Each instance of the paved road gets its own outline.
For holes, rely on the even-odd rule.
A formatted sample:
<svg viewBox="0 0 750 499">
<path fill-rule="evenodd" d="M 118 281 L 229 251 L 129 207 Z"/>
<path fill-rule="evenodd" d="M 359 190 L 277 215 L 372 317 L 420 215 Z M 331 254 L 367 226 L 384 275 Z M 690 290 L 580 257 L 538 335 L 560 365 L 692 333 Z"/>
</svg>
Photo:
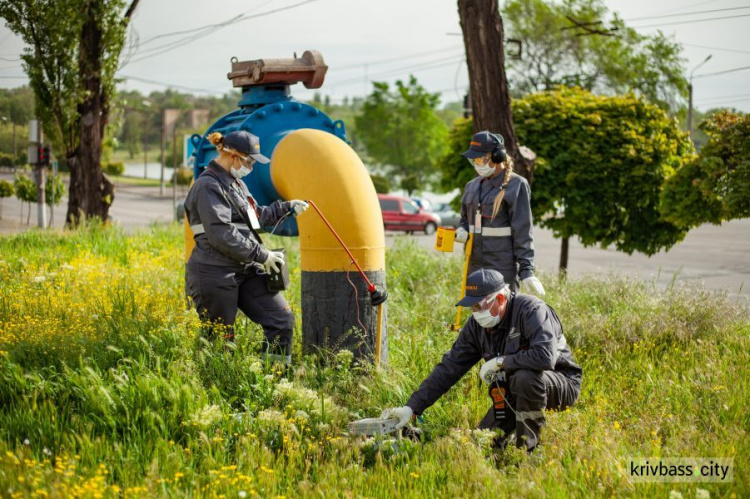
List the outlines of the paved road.
<svg viewBox="0 0 750 499">
<path fill-rule="evenodd" d="M 656 281 L 659 288 L 663 289 L 670 285 L 674 279 L 676 283 L 701 280 L 708 289 L 725 290 L 750 307 L 750 218 L 727 222 L 719 226 L 707 224 L 690 231 L 685 239 L 667 252 L 663 251 L 650 257 L 636 253 L 629 255 L 616 251 L 612 248 L 602 249 L 595 247 L 584 248 L 577 239 L 570 240 L 568 271 L 570 276 L 579 276 L 589 273 L 613 272 L 635 275 L 642 278 Z M 553 237 L 551 231 L 535 226 L 534 234 L 538 268 L 553 279 L 559 267 L 560 240 Z M 432 248 L 434 244 L 434 236 L 414 235 L 421 247 Z M 391 245 L 396 237 L 401 237 L 399 233 L 387 232 L 387 245 Z M 457 245 L 453 252 L 460 257 L 463 245 Z"/>
<path fill-rule="evenodd" d="M 173 218 L 172 189 L 167 186 L 164 197 L 160 196 L 158 187 L 116 184 L 115 201 L 109 213 L 115 221 L 126 229 L 132 229 L 147 226 L 153 223 L 169 223 Z M 21 208 L 21 203 L 15 197 L 3 199 L 2 221 L 0 219 L 0 233 L 10 233 L 36 226 L 37 218 L 37 205 L 32 205 L 30 225 L 26 225 L 28 205 Z M 68 198 L 64 197 L 60 205 L 55 208 L 53 227 L 62 227 L 67 209 Z M 183 186 L 178 186 L 177 198 L 183 197 L 187 189 Z M 0 178 L 12 181 L 12 174 L 2 172 Z M 24 210 L 21 218 L 21 209 Z"/>
<path fill-rule="evenodd" d="M 725 290 L 750 307 L 750 218 L 728 222 L 719 226 L 705 225 L 691 231 L 684 240 L 667 252 L 661 252 L 649 258 L 639 254 L 628 255 L 611 249 L 585 248 L 576 240 L 571 240 L 569 255 L 569 274 L 573 276 L 603 272 L 620 272 L 651 280 L 655 279 L 660 289 L 668 286 L 673 281 L 702 281 L 708 289 Z M 116 199 L 111 211 L 113 218 L 126 229 L 134 229 L 156 223 L 167 223 L 172 220 L 172 201 L 171 190 L 167 190 L 164 197 L 160 197 L 158 187 L 143 187 L 119 184 L 116 189 Z M 559 263 L 560 243 L 547 229 L 535 228 L 535 243 L 537 251 L 537 265 L 550 279 L 555 277 Z M 20 203 L 15 197 L 3 200 L 3 216 L 0 222 L 0 233 L 9 233 L 27 229 L 25 208 L 22 222 L 20 218 Z M 391 245 L 396 237 L 414 237 L 424 248 L 433 248 L 434 236 L 402 236 L 398 233 L 387 232 L 386 244 Z M 62 226 L 67 203 L 65 198 L 55 213 L 55 226 Z M 32 205 L 31 227 L 36 225 L 36 206 Z M 0 178 L 13 179 L 9 173 L 0 173 Z M 458 244 L 454 254 L 461 256 Z"/>
</svg>

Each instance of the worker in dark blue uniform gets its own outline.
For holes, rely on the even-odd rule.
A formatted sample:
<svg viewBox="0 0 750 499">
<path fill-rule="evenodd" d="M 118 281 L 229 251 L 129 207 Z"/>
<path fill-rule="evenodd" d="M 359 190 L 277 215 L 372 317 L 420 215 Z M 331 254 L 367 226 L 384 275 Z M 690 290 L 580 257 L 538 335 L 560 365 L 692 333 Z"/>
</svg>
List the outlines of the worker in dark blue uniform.
<svg viewBox="0 0 750 499">
<path fill-rule="evenodd" d="M 282 295 L 268 290 L 267 281 L 271 269 L 278 272 L 285 263 L 284 254 L 264 247 L 258 232 L 261 226 L 272 226 L 288 214 L 299 215 L 308 208 L 308 203 L 299 200 L 275 202 L 268 206 L 258 206 L 241 178 L 250 173 L 255 162 L 268 163 L 269 159 L 260 154 L 259 138 L 245 131 L 234 131 L 224 137 L 219 133 L 212 133 L 208 138 L 220 153 L 200 175 L 188 193 L 185 203 L 186 215 L 194 236 L 195 245 L 186 267 L 186 292 L 193 302 L 212 339 L 222 332 L 227 340 L 234 340 L 234 325 L 238 308 L 250 319 L 263 327 L 265 335 L 262 354 L 272 360 L 290 363 L 294 318 L 290 307 Z"/>
<path fill-rule="evenodd" d="M 469 275 L 466 284 L 466 293 L 456 306 L 472 307 L 472 315 L 465 324 L 454 344 L 403 407 L 387 409 L 381 414 L 381 418 L 398 419 L 397 427 L 404 427 L 415 415 L 420 415 L 454 385 L 481 359 L 485 361 L 480 370 L 480 377 L 488 386 L 492 405 L 478 425 L 480 429 L 497 429 L 503 432 L 495 440 L 495 445 L 504 446 L 515 435 L 517 447 L 531 451 L 538 445 L 545 420 L 544 410 L 563 410 L 577 402 L 581 389 L 582 369 L 575 361 L 565 338 L 562 325 L 554 310 L 536 296 L 513 293 L 499 272 L 489 269 L 480 269 Z"/>
<path fill-rule="evenodd" d="M 456 241 L 463 243 L 467 241 L 469 233 L 473 234 L 473 239 L 468 274 L 482 267 L 499 271 L 514 291 L 518 289 L 519 279 L 522 292 L 532 292 L 542 297 L 546 293 L 538 278 L 534 276 L 534 248 L 532 230 L 532 216 L 530 204 L 530 188 L 527 180 L 513 172 L 513 160 L 507 153 L 501 135 L 483 131 L 473 136 L 468 150 L 462 154 L 473 166 L 478 176 L 466 184 L 462 198 L 460 225 L 456 233 Z"/>
</svg>

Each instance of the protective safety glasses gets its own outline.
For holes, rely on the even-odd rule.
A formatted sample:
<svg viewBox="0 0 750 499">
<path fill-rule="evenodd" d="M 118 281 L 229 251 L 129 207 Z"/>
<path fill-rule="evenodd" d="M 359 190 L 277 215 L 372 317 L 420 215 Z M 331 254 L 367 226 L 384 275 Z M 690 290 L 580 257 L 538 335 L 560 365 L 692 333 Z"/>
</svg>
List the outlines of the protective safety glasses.
<svg viewBox="0 0 750 499">
<path fill-rule="evenodd" d="M 479 302 L 471 306 L 471 310 L 474 312 L 478 312 L 482 311 L 487 310 L 491 307 L 499 293 L 499 292 L 489 295 Z"/>
<path fill-rule="evenodd" d="M 237 153 L 236 157 L 249 166 L 252 166 L 256 161 L 255 159 L 248 155 L 249 156 L 242 156 L 238 154 Z"/>
<path fill-rule="evenodd" d="M 488 165 L 490 161 L 490 155 L 487 155 L 476 158 L 467 158 L 470 163 L 475 167 L 483 167 Z"/>
</svg>

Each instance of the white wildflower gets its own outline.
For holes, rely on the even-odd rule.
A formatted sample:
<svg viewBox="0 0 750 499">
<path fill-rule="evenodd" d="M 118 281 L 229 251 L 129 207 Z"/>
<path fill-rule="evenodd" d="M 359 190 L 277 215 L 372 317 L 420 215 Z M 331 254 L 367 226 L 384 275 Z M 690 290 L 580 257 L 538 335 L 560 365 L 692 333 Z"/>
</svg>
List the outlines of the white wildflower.
<svg viewBox="0 0 750 499">
<path fill-rule="evenodd" d="M 217 405 L 207 405 L 191 416 L 191 422 L 197 426 L 205 428 L 221 420 L 222 415 L 220 407 Z"/>
</svg>

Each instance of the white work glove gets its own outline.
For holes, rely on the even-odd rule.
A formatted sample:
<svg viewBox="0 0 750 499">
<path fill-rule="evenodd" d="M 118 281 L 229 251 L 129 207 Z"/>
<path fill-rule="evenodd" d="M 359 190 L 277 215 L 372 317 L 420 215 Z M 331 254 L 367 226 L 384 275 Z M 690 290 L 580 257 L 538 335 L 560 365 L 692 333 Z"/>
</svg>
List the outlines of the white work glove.
<svg viewBox="0 0 750 499">
<path fill-rule="evenodd" d="M 284 254 L 281 252 L 269 251 L 267 259 L 262 263 L 266 272 L 270 274 L 272 268 L 274 272 L 279 272 L 280 266 L 285 264 L 284 259 Z"/>
<path fill-rule="evenodd" d="M 465 243 L 468 239 L 468 232 L 464 229 L 461 227 L 459 227 L 456 232 L 455 239 L 456 242 L 461 243 Z"/>
<path fill-rule="evenodd" d="M 543 296 L 546 294 L 544 288 L 542 284 L 537 277 L 532 276 L 520 281 L 521 288 L 521 292 L 527 294 L 530 292 L 538 296 Z"/>
<path fill-rule="evenodd" d="M 395 428 L 399 429 L 402 428 L 409 422 L 413 415 L 413 410 L 407 406 L 395 408 L 390 408 L 383 410 L 380 417 L 383 419 L 398 419 L 399 421 Z"/>
<path fill-rule="evenodd" d="M 290 208 L 296 218 L 298 216 L 309 208 L 309 204 L 302 200 L 291 200 L 290 203 Z"/>
<path fill-rule="evenodd" d="M 502 371 L 504 358 L 503 356 L 499 356 L 485 362 L 480 369 L 480 377 L 486 384 L 492 383 L 499 372 Z"/>
</svg>

